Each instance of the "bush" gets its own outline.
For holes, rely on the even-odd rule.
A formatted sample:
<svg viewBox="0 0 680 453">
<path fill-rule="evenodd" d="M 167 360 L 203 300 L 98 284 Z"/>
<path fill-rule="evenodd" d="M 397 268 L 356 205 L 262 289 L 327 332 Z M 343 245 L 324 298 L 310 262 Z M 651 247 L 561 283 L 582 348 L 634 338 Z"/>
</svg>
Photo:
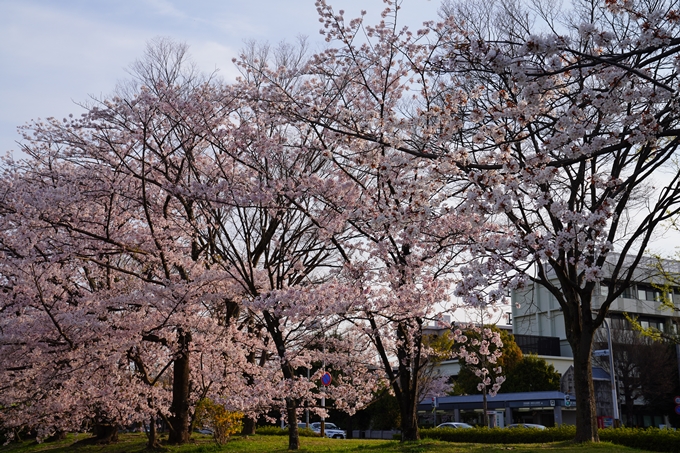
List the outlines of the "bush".
<svg viewBox="0 0 680 453">
<path fill-rule="evenodd" d="M 637 428 L 600 429 L 599 434 L 601 440 L 634 448 L 663 452 L 680 452 L 680 432 L 667 429 L 649 428 L 645 429 Z"/>
<path fill-rule="evenodd" d="M 575 437 L 576 427 L 564 425 L 560 427 L 548 428 L 544 430 L 528 429 L 477 428 L 469 429 L 460 429 L 440 428 L 424 429 L 420 431 L 421 438 L 427 438 L 453 442 L 470 443 L 501 444 L 519 444 L 542 443 L 571 440 Z M 652 428 L 644 429 L 634 428 L 599 429 L 599 436 L 601 441 L 608 442 L 633 448 L 663 452 L 680 452 L 680 431 Z"/>
<path fill-rule="evenodd" d="M 487 428 L 483 427 L 468 429 L 434 428 L 430 429 L 424 429 L 420 431 L 421 438 L 428 438 L 453 442 L 500 444 L 541 443 L 570 440 L 574 438 L 575 434 L 575 427 L 563 425 L 562 427 L 548 428 L 544 430 L 532 429 L 515 429 Z"/>
<path fill-rule="evenodd" d="M 215 403 L 209 399 L 202 399 L 196 407 L 195 418 L 194 422 L 196 426 L 203 426 L 212 430 L 215 442 L 221 445 L 227 442 L 232 434 L 240 432 L 242 428 L 243 413 L 229 411 L 222 405 Z"/>
<path fill-rule="evenodd" d="M 273 435 L 288 436 L 288 429 L 286 428 L 282 429 L 278 426 L 266 425 L 257 427 L 256 433 L 262 435 Z M 315 432 L 309 428 L 299 428 L 298 431 L 300 437 L 320 437 L 320 434 Z"/>
</svg>

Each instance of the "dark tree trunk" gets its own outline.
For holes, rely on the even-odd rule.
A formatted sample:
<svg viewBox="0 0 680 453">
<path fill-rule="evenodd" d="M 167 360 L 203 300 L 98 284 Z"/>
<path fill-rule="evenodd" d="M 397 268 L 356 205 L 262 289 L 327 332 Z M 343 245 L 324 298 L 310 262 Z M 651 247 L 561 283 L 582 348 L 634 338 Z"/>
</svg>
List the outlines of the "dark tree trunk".
<svg viewBox="0 0 680 453">
<path fill-rule="evenodd" d="M 51 442 L 56 441 L 63 440 L 65 439 L 67 434 L 66 431 L 63 431 L 59 430 L 54 434 L 47 439 L 47 442 Z"/>
<path fill-rule="evenodd" d="M 249 417 L 245 417 L 243 421 L 243 425 L 242 432 L 243 435 L 254 435 L 256 432 L 256 420 L 253 418 Z"/>
<path fill-rule="evenodd" d="M 146 433 L 148 438 L 147 449 L 151 450 L 159 448 L 160 444 L 158 439 L 156 425 L 156 418 L 151 416 L 150 422 L 149 429 Z"/>
<path fill-rule="evenodd" d="M 403 403 L 408 405 L 406 408 L 401 410 L 401 442 L 410 441 L 416 441 L 420 439 L 417 421 L 416 405 L 409 401 Z"/>
<path fill-rule="evenodd" d="M 634 427 L 636 423 L 635 424 L 634 408 L 633 403 L 634 405 L 634 399 L 628 394 L 625 395 L 626 417 L 626 427 Z"/>
<path fill-rule="evenodd" d="M 266 327 L 276 347 L 278 356 L 281 358 L 281 369 L 284 379 L 291 381 L 294 377 L 294 370 L 290 363 L 286 359 L 286 344 L 282 333 L 279 328 L 280 318 L 274 316 L 269 312 L 265 310 L 264 315 L 266 323 Z M 285 397 L 286 407 L 286 412 L 289 428 L 289 450 L 299 450 L 300 444 L 297 422 L 297 408 L 299 403 L 295 398 L 289 397 Z"/>
<path fill-rule="evenodd" d="M 576 431 L 575 442 L 598 442 L 599 440 L 596 414 L 595 395 L 592 377 L 592 364 L 591 359 L 593 335 L 594 331 L 590 329 L 583 329 L 577 343 L 572 345 L 574 357 L 574 380 L 576 404 Z"/>
<path fill-rule="evenodd" d="M 183 444 L 189 442 L 190 432 L 190 413 L 189 400 L 190 378 L 189 345 L 191 341 L 191 337 L 189 333 L 181 331 L 178 334 L 180 349 L 174 362 L 173 373 L 173 399 L 170 409 L 171 415 L 169 419 L 170 426 L 169 443 L 174 444 Z"/>
<path fill-rule="evenodd" d="M 401 422 L 400 426 L 401 432 L 401 442 L 419 440 L 419 432 L 417 422 L 417 407 L 416 394 L 411 390 L 415 382 L 410 382 L 417 377 L 412 378 L 408 367 L 399 366 L 399 370 L 400 374 L 399 379 L 401 386 L 395 392 L 399 401 L 400 408 Z"/>
<path fill-rule="evenodd" d="M 399 366 L 398 385 L 394 384 L 393 388 L 399 401 L 401 420 L 401 442 L 420 440 L 417 422 L 417 409 L 419 385 L 419 376 L 417 364 L 419 353 L 410 349 L 407 340 L 409 333 L 408 325 L 402 324 L 397 325 L 397 337 L 404 345 L 397 348 L 397 355 L 399 362 Z M 414 339 L 413 343 L 417 343 Z"/>
<path fill-rule="evenodd" d="M 118 440 L 118 426 L 113 424 L 95 424 L 93 432 L 94 432 L 95 438 L 96 443 L 101 443 L 105 444 L 117 442 Z"/>
<path fill-rule="evenodd" d="M 289 430 L 289 450 L 299 450 L 300 446 L 299 434 L 297 422 L 297 405 L 294 398 L 290 398 L 286 397 L 286 408 Z"/>
</svg>

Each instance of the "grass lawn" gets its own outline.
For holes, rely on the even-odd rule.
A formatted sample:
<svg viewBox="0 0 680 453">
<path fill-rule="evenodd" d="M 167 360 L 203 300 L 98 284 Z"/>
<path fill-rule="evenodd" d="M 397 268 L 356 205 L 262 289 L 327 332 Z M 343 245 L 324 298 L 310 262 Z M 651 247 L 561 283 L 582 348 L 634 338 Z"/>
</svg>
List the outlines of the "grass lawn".
<svg viewBox="0 0 680 453">
<path fill-rule="evenodd" d="M 566 442 L 543 444 L 504 445 L 452 443 L 439 441 L 425 440 L 419 442 L 402 444 L 397 441 L 357 439 L 348 440 L 302 437 L 300 451 L 305 452 L 408 453 L 461 453 L 465 452 L 482 453 L 498 453 L 502 452 L 523 453 L 539 452 L 580 453 L 596 452 L 600 453 L 629 452 L 646 452 L 608 443 L 577 445 Z M 109 445 L 90 445 L 78 442 L 90 438 L 89 434 L 70 435 L 63 441 L 38 444 L 31 441 L 0 446 L 0 452 L 19 453 L 45 452 L 50 453 L 134 453 L 144 451 L 146 440 L 144 434 L 120 434 L 118 443 Z M 180 447 L 168 446 L 163 449 L 169 453 L 230 452 L 287 453 L 287 436 L 253 436 L 245 438 L 237 436 L 222 447 L 217 446 L 208 435 L 193 434 L 191 443 Z"/>
</svg>

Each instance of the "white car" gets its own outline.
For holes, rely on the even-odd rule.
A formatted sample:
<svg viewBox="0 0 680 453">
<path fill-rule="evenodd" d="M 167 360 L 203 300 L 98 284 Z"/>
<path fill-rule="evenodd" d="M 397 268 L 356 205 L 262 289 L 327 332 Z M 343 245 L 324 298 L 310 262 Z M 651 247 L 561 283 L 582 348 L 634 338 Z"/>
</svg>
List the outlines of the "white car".
<svg viewBox="0 0 680 453">
<path fill-rule="evenodd" d="M 346 437 L 346 431 L 340 429 L 333 423 L 325 422 L 325 435 L 330 438 L 345 439 Z M 310 424 L 310 429 L 319 434 L 321 430 L 321 422 L 315 422 Z"/>
<path fill-rule="evenodd" d="M 466 423 L 458 422 L 446 422 L 437 426 L 437 428 L 453 428 L 458 429 L 462 428 L 464 429 L 469 428 L 473 428 L 474 427 Z"/>
<path fill-rule="evenodd" d="M 542 430 L 546 429 L 546 426 L 538 424 L 523 423 L 520 423 L 516 424 L 511 424 L 506 427 L 509 429 L 515 429 L 519 428 L 536 429 Z"/>
</svg>

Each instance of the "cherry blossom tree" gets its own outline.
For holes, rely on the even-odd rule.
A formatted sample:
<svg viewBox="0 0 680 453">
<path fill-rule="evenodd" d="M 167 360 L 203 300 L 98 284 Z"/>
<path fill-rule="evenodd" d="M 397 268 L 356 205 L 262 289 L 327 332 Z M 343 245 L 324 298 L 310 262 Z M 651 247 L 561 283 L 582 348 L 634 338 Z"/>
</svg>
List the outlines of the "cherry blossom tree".
<svg viewBox="0 0 680 453">
<path fill-rule="evenodd" d="M 365 143 L 428 162 L 441 174 L 468 182 L 456 213 L 487 221 L 469 251 L 474 260 L 464 267 L 457 293 L 473 306 L 504 299 L 507 289 L 518 288 L 530 281 L 545 286 L 554 295 L 564 312 L 568 340 L 574 353 L 577 409 L 577 441 L 598 440 L 590 361 L 594 331 L 603 321 L 611 304 L 628 285 L 657 226 L 679 212 L 680 180 L 675 172 L 662 180 L 657 176 L 673 159 L 677 149 L 677 89 L 678 19 L 674 2 L 602 2 L 594 0 L 574 3 L 569 16 L 548 5 L 536 3 L 531 13 L 515 2 L 446 4 L 442 21 L 429 23 L 416 33 L 397 27 L 398 2 L 389 3 L 382 22 L 375 27 L 364 26 L 362 18 L 348 21 L 322 1 L 317 2 L 329 48 L 313 57 L 306 71 L 304 94 L 293 95 L 282 86 L 272 92 L 273 103 L 293 118 L 307 122 L 350 144 Z M 593 306 L 593 292 L 598 284 L 609 287 L 604 302 Z"/>
<path fill-rule="evenodd" d="M 429 167 L 429 163 L 413 161 L 397 151 L 374 141 L 348 138 L 288 110 L 286 104 L 305 103 L 309 92 L 318 89 L 305 71 L 278 66 L 273 70 L 245 58 L 241 61 L 247 80 L 257 80 L 257 90 L 248 94 L 260 102 L 264 111 L 273 112 L 289 121 L 303 124 L 316 140 L 308 145 L 307 154 L 319 153 L 333 175 L 308 185 L 316 188 L 314 196 L 322 208 L 315 210 L 305 206 L 301 211 L 316 224 L 326 226 L 329 218 L 338 219 L 332 225 L 347 225 L 348 231 L 326 228 L 325 233 L 338 254 L 343 267 L 340 281 L 346 288 L 342 301 L 345 305 L 333 309 L 363 331 L 372 343 L 400 406 L 403 440 L 418 439 L 416 408 L 422 396 L 420 381 L 428 362 L 427 348 L 423 344 L 423 330 L 441 309 L 436 304 L 448 302 L 449 271 L 463 249 L 458 240 L 474 227 L 474 216 L 457 216 L 453 200 L 460 189 L 448 174 Z M 393 99 L 391 90 L 385 90 L 383 99 L 388 113 Z M 388 85 L 393 81 L 390 73 L 383 82 Z M 373 106 L 357 106 L 351 108 L 368 109 Z M 280 81 L 286 71 L 292 75 Z M 332 66 L 335 62 L 326 61 L 324 65 Z M 344 94 L 350 103 L 354 97 Z"/>
<path fill-rule="evenodd" d="M 455 348 L 455 355 L 463 362 L 461 367 L 473 373 L 476 378 L 476 390 L 483 394 L 483 426 L 489 426 L 487 406 L 487 395 L 494 397 L 499 391 L 502 384 L 506 379 L 499 361 L 503 353 L 503 344 L 500 333 L 487 326 L 471 324 L 458 326 L 453 330 L 453 337 L 456 343 Z"/>
<path fill-rule="evenodd" d="M 242 377 L 247 347 L 252 338 L 210 316 L 211 308 L 232 296 L 232 288 L 222 275 L 208 269 L 195 253 L 190 203 L 162 187 L 191 176 L 186 163 L 201 137 L 190 131 L 191 120 L 208 113 L 204 99 L 214 89 L 208 80 L 199 80 L 192 71 L 181 72 L 182 47 L 157 44 L 158 60 L 150 60 L 145 67 L 161 79 L 141 79 L 136 91 L 129 87 L 118 96 L 96 103 L 80 119 L 39 121 L 27 127 L 24 151 L 31 157 L 24 163 L 7 163 L 7 195 L 3 200 L 4 220 L 10 222 L 3 240 L 3 251 L 13 270 L 2 273 L 7 280 L 8 300 L 13 303 L 24 287 L 20 282 L 44 266 L 46 271 L 28 280 L 34 294 L 43 295 L 43 305 L 26 310 L 36 322 L 47 315 L 69 351 L 82 355 L 78 358 L 96 369 L 102 379 L 123 373 L 149 389 L 138 392 L 144 402 L 118 400 L 132 407 L 126 412 L 99 411 L 118 422 L 130 422 L 130 411 L 137 407 L 150 407 L 142 414 L 164 417 L 171 428 L 170 441 L 179 444 L 188 441 L 191 408 L 201 392 L 230 389 L 234 395 L 244 395 Z M 82 344 L 66 335 L 70 329 L 83 332 L 77 325 L 98 327 L 96 339 Z M 97 365 L 92 359 L 106 350 L 120 372 L 113 373 L 114 366 Z M 82 373 L 87 370 L 70 358 L 55 361 L 61 366 L 65 363 Z M 27 411 L 15 401 L 2 406 Z M 43 343 L 46 336 L 37 330 L 35 342 Z M 53 388 L 45 384 L 34 387 L 48 393 Z M 78 390 L 58 384 L 62 392 Z M 164 65 L 169 71 L 154 70 L 156 64 Z M 29 407 L 44 412 L 48 409 L 34 404 Z M 232 403 L 243 410 L 244 399 Z M 34 365 L 19 366 L 23 370 L 33 369 Z M 52 285 L 48 294 L 43 280 Z M 15 321 L 8 320 L 8 326 L 19 326 Z M 48 379 L 48 369 L 41 378 Z M 221 351 L 210 350 L 221 345 Z"/>
<path fill-rule="evenodd" d="M 85 339 L 64 341 L 105 378 L 122 375 L 140 387 L 137 400 L 118 400 L 128 411 L 99 410 L 109 418 L 115 433 L 116 424 L 131 421 L 130 411 L 138 410 L 140 418 L 151 419 L 150 446 L 155 446 L 154 416 L 168 421 L 171 443 L 187 442 L 192 408 L 199 399 L 209 398 L 252 418 L 282 403 L 290 423 L 290 449 L 299 449 L 296 419 L 303 401 L 321 413 L 315 383 L 297 372 L 321 360 L 341 375 L 328 390 L 336 406 L 351 412 L 364 405 L 380 377 L 370 372 L 371 358 L 360 350 L 361 341 L 334 339 L 334 354 L 324 355 L 307 347 L 318 339 L 319 329 L 330 329 L 342 321 L 336 310 L 347 301 L 336 276 L 342 264 L 338 246 L 346 231 L 343 215 L 314 199 L 338 189 L 325 156 L 314 148 L 314 132 L 250 104 L 252 83 L 230 86 L 202 77 L 184 63 L 186 48 L 160 40 L 149 47 L 146 59 L 132 66 L 135 78 L 111 98 L 96 101 L 81 118 L 33 123 L 25 128 L 27 162 L 8 163 L 7 195 L 2 206 L 8 223 L 2 243 L 9 270 L 2 270 L 8 292 L 15 294 L 22 289 L 11 277 L 39 265 L 62 273 L 40 278 L 53 285 L 51 298 L 60 301 L 64 292 L 72 295 L 62 312 L 55 314 L 48 301 L 31 312 L 38 323 L 47 315 L 60 335 L 73 325 L 94 325 L 86 316 L 96 319 L 99 345 L 108 351 L 119 374 L 92 361 L 90 355 L 98 352 Z M 6 355 L 8 368 L 18 368 L 12 361 L 21 351 Z M 44 286 L 30 280 L 34 293 L 45 293 Z M 4 406 L 27 411 L 10 398 Z M 19 241 L 31 253 L 22 253 L 15 242 Z M 37 387 L 47 392 L 51 389 L 44 381 Z M 11 334 L 5 346 L 17 346 Z M 81 306 L 78 317 L 67 312 Z M 32 405 L 33 410 L 45 412 L 45 406 Z M 20 326 L 9 317 L 7 326 Z M 45 422 L 45 431 L 55 427 Z"/>
</svg>

